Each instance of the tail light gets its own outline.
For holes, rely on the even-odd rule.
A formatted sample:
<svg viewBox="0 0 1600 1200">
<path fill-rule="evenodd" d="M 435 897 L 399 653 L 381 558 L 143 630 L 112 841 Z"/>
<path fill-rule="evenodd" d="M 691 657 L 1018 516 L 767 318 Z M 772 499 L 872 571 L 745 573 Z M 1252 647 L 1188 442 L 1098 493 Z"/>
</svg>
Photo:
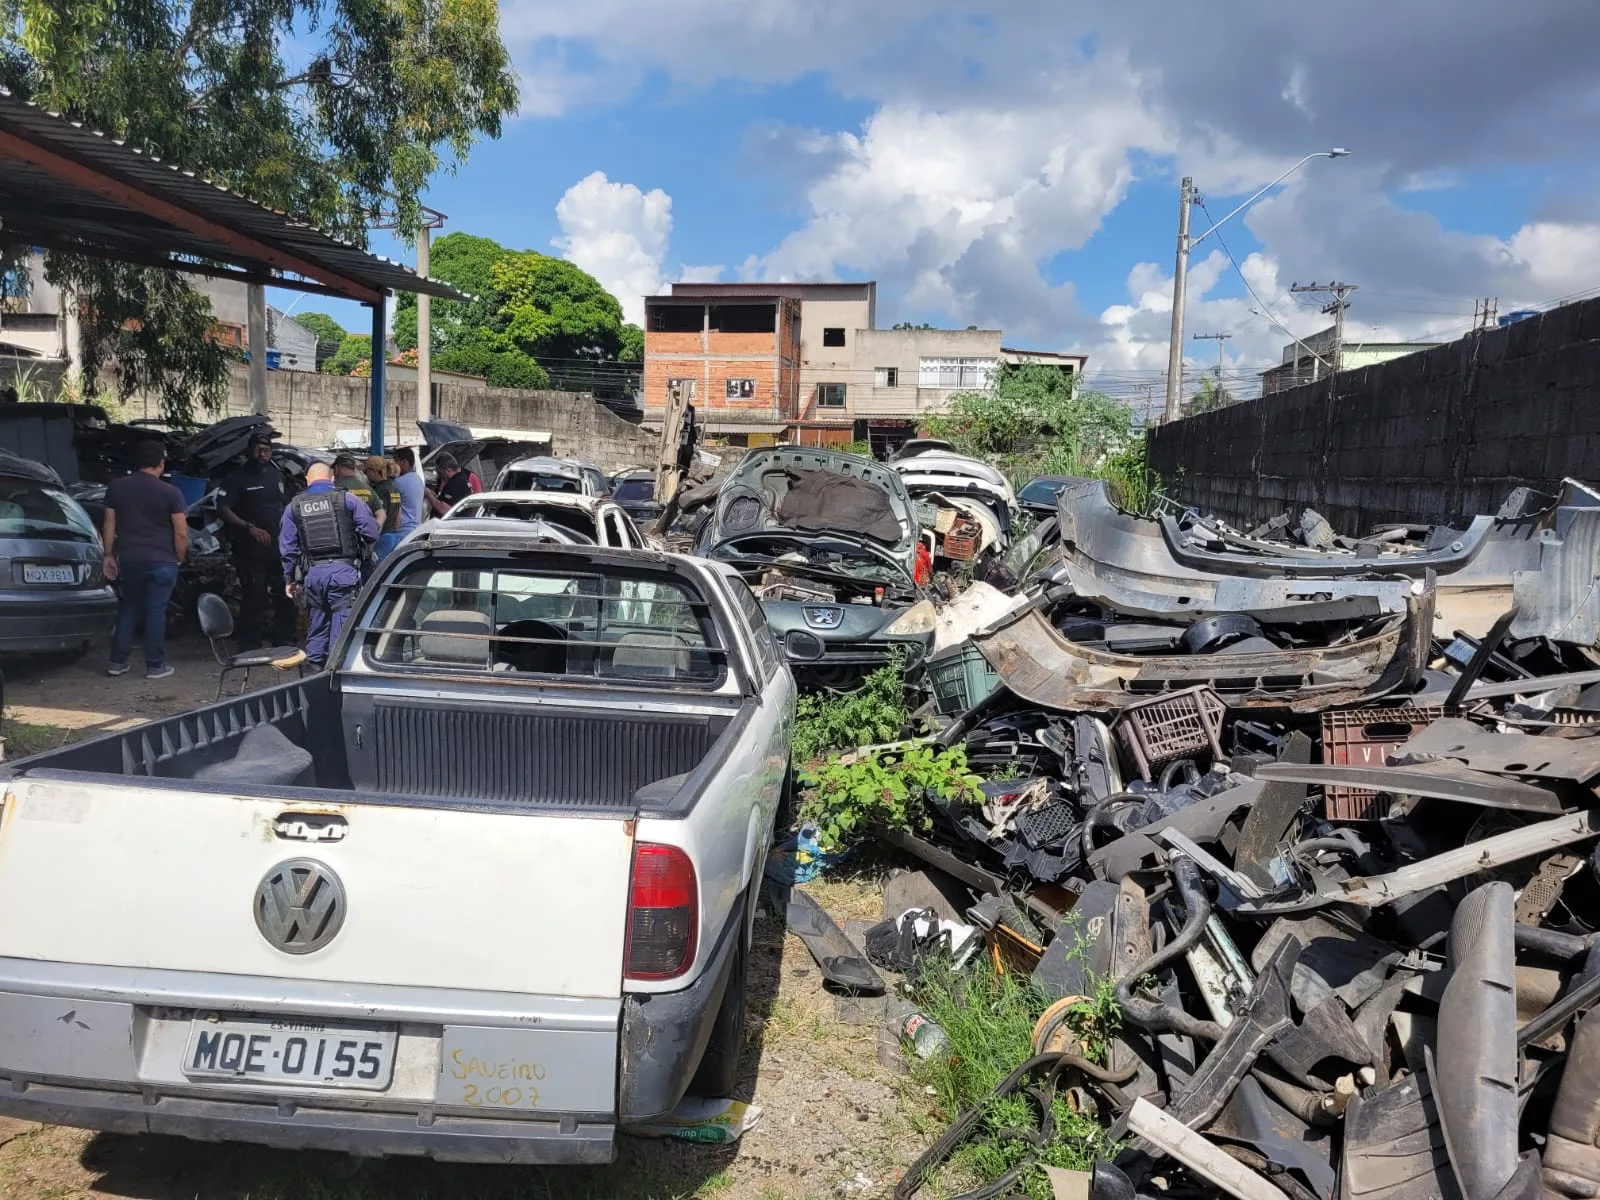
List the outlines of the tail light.
<svg viewBox="0 0 1600 1200">
<path fill-rule="evenodd" d="M 692 965 L 696 949 L 698 920 L 697 882 L 692 864 L 686 853 L 678 847 L 638 842 L 634 850 L 625 956 L 625 976 L 640 980 L 663 980 L 680 976 Z"/>
</svg>

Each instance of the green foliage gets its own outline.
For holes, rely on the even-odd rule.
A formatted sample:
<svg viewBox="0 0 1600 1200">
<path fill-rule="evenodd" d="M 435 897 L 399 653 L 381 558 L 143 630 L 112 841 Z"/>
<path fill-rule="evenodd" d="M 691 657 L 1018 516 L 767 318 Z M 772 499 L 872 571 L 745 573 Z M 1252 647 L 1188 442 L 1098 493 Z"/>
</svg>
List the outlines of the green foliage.
<svg viewBox="0 0 1600 1200">
<path fill-rule="evenodd" d="M 1049 1001 L 1026 978 L 1015 973 L 999 974 L 984 955 L 959 974 L 935 968 L 922 973 L 914 995 L 921 1008 L 945 1030 L 949 1042 L 943 1052 L 916 1065 L 915 1080 L 936 1094 L 940 1119 L 947 1123 L 977 1104 L 987 1107 L 979 1130 L 957 1151 L 946 1171 L 960 1173 L 964 1185 L 996 1178 L 1015 1167 L 1033 1148 L 1024 1140 L 999 1136 L 1004 1129 L 1038 1129 L 1038 1106 L 1017 1093 L 996 1101 L 992 1093 L 1005 1076 L 1032 1055 L 1032 1029 Z M 1040 1164 L 1072 1169 L 1088 1169 L 1096 1158 L 1111 1158 L 1116 1148 L 1095 1119 L 1073 1113 L 1059 1095 L 1055 1102 L 1056 1139 L 1036 1155 Z M 1110 1033 L 1116 1029 L 1113 989 L 1107 983 L 1086 1003 L 1075 1007 L 1067 1022 L 1090 1047 L 1090 1058 L 1103 1062 Z M 1022 1193 L 1036 1200 L 1050 1200 L 1052 1193 L 1045 1173 L 1033 1167 L 1018 1181 Z"/>
<path fill-rule="evenodd" d="M 837 451 L 856 455 L 870 459 L 874 457 L 869 441 L 855 440 L 834 447 Z"/>
<path fill-rule="evenodd" d="M 591 363 L 643 360 L 643 330 L 622 324 L 620 305 L 594 278 L 570 262 L 535 252 L 510 249 L 488 238 L 457 232 L 438 239 L 430 248 L 430 275 L 451 283 L 473 298 L 467 302 L 433 300 L 431 311 L 434 364 L 441 368 L 485 377 L 494 387 L 549 388 L 552 373 L 579 387 L 593 387 Z M 402 296 L 397 305 L 394 331 L 397 346 L 406 349 L 417 345 L 417 313 L 415 296 Z"/>
<path fill-rule="evenodd" d="M 896 661 L 886 664 L 868 675 L 859 689 L 845 693 L 822 693 L 803 695 L 798 700 L 791 755 L 796 763 L 807 766 L 825 755 L 898 739 L 907 720 L 902 662 Z"/>
<path fill-rule="evenodd" d="M 622 348 L 622 314 L 620 304 L 591 275 L 564 259 L 527 251 L 495 263 L 492 274 L 495 285 L 506 298 L 500 313 L 507 321 L 505 332 L 518 349 L 534 357 L 561 360 L 615 361 Z"/>
<path fill-rule="evenodd" d="M 47 278 L 89 300 L 80 328 L 87 386 L 94 388 L 99 364 L 115 363 L 118 397 L 125 401 L 138 391 L 158 395 L 163 415 L 174 422 L 189 419 L 197 403 L 209 412 L 219 411 L 226 397 L 229 363 L 240 359 L 239 352 L 212 339 L 214 321 L 209 301 L 176 274 L 79 256 L 48 254 Z"/>
<path fill-rule="evenodd" d="M 1072 475 L 1107 478 L 1138 500 L 1148 491 L 1142 480 L 1136 484 L 1132 473 L 1143 466 L 1142 434 L 1135 429 L 1133 409 L 1101 393 L 1080 390 L 1075 376 L 1046 364 L 1003 364 L 990 391 L 959 393 L 951 397 L 947 410 L 928 419 L 923 434 L 951 441 L 958 451 L 995 464 L 1017 487 L 1036 475 Z"/>
<path fill-rule="evenodd" d="M 932 324 L 924 322 L 915 324 L 910 322 L 897 322 L 891 328 L 896 331 L 915 330 L 929 330 L 935 328 Z"/>
<path fill-rule="evenodd" d="M 319 370 L 323 362 L 337 352 L 347 332 L 328 314 L 317 312 L 311 312 L 292 316 L 293 320 L 304 328 L 314 333 L 317 338 L 317 348 L 316 353 Z"/>
<path fill-rule="evenodd" d="M 932 825 L 926 801 L 930 792 L 950 804 L 974 798 L 981 780 L 968 770 L 964 746 L 942 748 L 925 743 L 891 750 L 880 750 L 846 759 L 834 757 L 799 775 L 803 793 L 798 812 L 802 820 L 815 823 L 823 852 L 838 853 L 874 830 L 889 829 L 923 832 Z"/>
<path fill-rule="evenodd" d="M 533 359 L 515 350 L 504 348 L 504 340 L 486 332 L 474 337 L 462 338 L 449 347 L 436 353 L 432 363 L 439 369 L 484 377 L 492 387 L 540 389 L 549 387 L 549 374 Z"/>
<path fill-rule="evenodd" d="M 336 375 L 351 375 L 361 366 L 370 364 L 372 349 L 371 335 L 347 334 L 342 339 L 336 352 L 325 361 L 321 369 L 325 373 Z"/>
<path fill-rule="evenodd" d="M 498 136 L 503 116 L 518 109 L 515 76 L 500 36 L 496 0 L 191 0 L 185 3 L 114 3 L 109 0 L 0 0 L 0 86 L 333 233 L 363 246 L 371 213 L 388 212 L 404 232 L 417 227 L 420 193 L 439 168 L 463 159 L 477 138 Z M 92 366 L 117 356 L 121 391 L 147 386 L 160 394 L 165 416 L 184 420 L 195 403 L 219 401 L 226 382 L 227 353 L 204 337 L 210 307 L 201 299 L 180 297 L 169 273 L 101 264 L 54 252 L 46 257 L 50 278 L 74 286 L 88 303 L 83 345 Z M 124 329 L 128 311 L 137 311 L 141 330 Z"/>
<path fill-rule="evenodd" d="M 1189 399 L 1184 407 L 1185 416 L 1213 410 L 1222 407 L 1231 402 L 1231 398 L 1214 377 L 1202 376 L 1197 393 Z"/>
<path fill-rule="evenodd" d="M 1147 513 L 1150 508 L 1154 490 L 1152 477 L 1147 464 L 1145 438 L 1140 436 L 1116 453 L 1104 458 L 1095 471 L 1095 475 L 1106 481 L 1113 501 L 1129 512 Z"/>
</svg>

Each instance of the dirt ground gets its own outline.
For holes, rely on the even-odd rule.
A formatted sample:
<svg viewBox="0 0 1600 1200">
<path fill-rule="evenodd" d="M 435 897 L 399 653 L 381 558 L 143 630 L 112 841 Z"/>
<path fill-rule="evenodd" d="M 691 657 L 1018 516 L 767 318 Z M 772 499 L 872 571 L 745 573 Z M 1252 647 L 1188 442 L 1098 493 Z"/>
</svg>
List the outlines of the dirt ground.
<svg viewBox="0 0 1600 1200">
<path fill-rule="evenodd" d="M 86 1197 L 132 1200 L 597 1200 L 808 1200 L 819 1197 L 885 1197 L 903 1169 L 939 1131 L 922 1090 L 878 1064 L 876 1026 L 843 1023 L 803 943 L 764 910 L 756 925 L 743 1075 L 736 1098 L 752 1100 L 764 1110 L 759 1124 L 731 1148 L 620 1137 L 618 1164 L 603 1168 L 527 1168 L 466 1166 L 399 1160 L 375 1161 L 156 1137 L 97 1134 L 71 1129 L 0 1122 L 0 1196 L 7 1200 L 71 1200 Z M 213 698 L 218 671 L 203 640 L 189 638 L 168 647 L 177 675 L 148 684 L 137 669 L 118 679 L 106 678 L 102 659 L 92 656 L 73 664 L 9 663 L 5 664 L 7 757 L 196 706 Z M 870 878 L 807 885 L 836 921 L 881 917 L 881 888 Z M 260 672 L 255 686 L 269 686 L 271 672 Z"/>
</svg>

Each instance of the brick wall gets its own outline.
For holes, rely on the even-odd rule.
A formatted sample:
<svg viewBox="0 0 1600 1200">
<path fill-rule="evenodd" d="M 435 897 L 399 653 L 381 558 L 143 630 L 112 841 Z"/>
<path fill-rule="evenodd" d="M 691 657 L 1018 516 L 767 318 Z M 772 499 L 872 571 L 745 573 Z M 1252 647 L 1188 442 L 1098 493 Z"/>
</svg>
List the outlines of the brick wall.
<svg viewBox="0 0 1600 1200">
<path fill-rule="evenodd" d="M 1149 463 L 1170 493 L 1239 524 L 1257 523 L 1289 508 L 1314 507 L 1342 531 L 1363 532 L 1376 522 L 1453 522 L 1498 508 L 1511 488 L 1524 485 L 1552 493 L 1564 476 L 1600 481 L 1600 300 L 1596 298 L 1412 355 L 1151 429 L 1148 436 Z"/>
</svg>

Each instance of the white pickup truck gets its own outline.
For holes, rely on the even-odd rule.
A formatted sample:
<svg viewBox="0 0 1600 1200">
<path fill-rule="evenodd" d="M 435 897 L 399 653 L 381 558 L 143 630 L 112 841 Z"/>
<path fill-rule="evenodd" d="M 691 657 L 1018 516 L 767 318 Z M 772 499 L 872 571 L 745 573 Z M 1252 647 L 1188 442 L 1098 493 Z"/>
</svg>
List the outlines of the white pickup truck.
<svg viewBox="0 0 1600 1200">
<path fill-rule="evenodd" d="M 691 557 L 543 544 L 509 521 L 494 530 L 439 522 L 397 549 L 363 591 L 326 673 L 4 766 L 0 862 L 0 1114 L 92 1128 L 453 1160 L 545 1163 L 610 1161 L 615 1129 L 669 1113 L 686 1093 L 725 1095 L 735 1081 L 744 1014 L 745 967 L 762 867 L 787 769 L 795 688 L 753 596 L 732 571 Z"/>
</svg>

